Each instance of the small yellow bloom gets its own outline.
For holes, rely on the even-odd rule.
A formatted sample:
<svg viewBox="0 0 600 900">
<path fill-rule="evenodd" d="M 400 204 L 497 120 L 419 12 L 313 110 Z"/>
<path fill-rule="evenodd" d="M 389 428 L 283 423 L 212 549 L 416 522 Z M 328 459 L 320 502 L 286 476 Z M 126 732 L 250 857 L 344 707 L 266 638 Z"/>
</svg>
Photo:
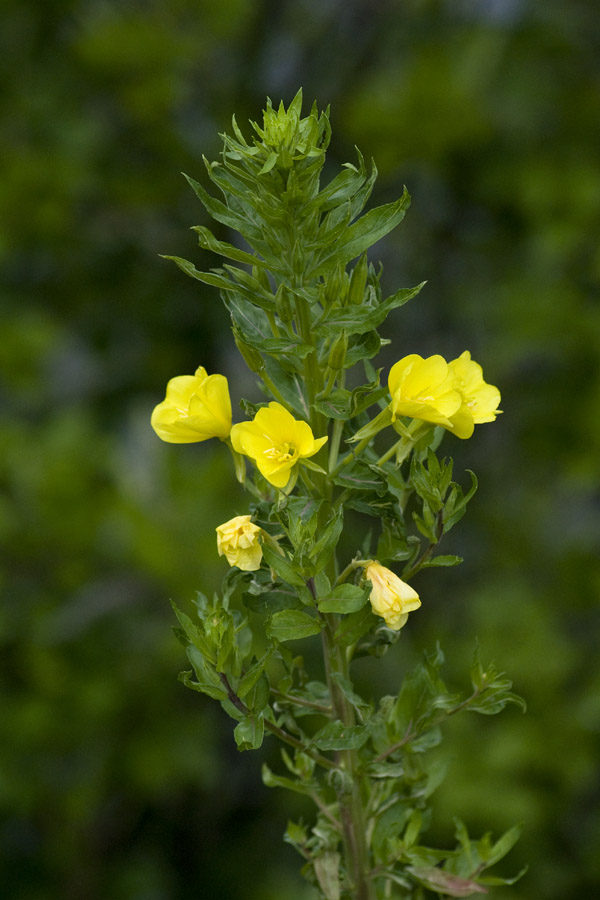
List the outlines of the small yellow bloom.
<svg viewBox="0 0 600 900">
<path fill-rule="evenodd" d="M 232 415 L 227 378 L 221 374 L 208 375 L 203 367 L 199 367 L 193 376 L 176 376 L 168 382 L 165 400 L 156 406 L 151 416 L 151 425 L 162 440 L 174 443 L 200 442 L 213 437 L 228 438 L 231 429 Z"/>
<path fill-rule="evenodd" d="M 474 430 L 474 425 L 494 421 L 497 414 L 501 412 L 498 408 L 501 397 L 498 388 L 485 382 L 481 366 L 472 360 L 469 351 L 464 351 L 460 357 L 450 362 L 449 367 L 453 377 L 455 389 L 459 392 L 462 398 L 462 404 L 458 411 L 451 417 L 452 431 L 460 438 L 469 438 Z"/>
<path fill-rule="evenodd" d="M 241 515 L 234 518 L 216 528 L 217 536 L 217 545 L 219 556 L 225 555 L 230 566 L 236 566 L 244 571 L 256 571 L 260 566 L 263 554 L 259 539 L 262 529 L 251 521 L 251 515 Z"/>
<path fill-rule="evenodd" d="M 253 421 L 235 424 L 231 431 L 231 439 L 234 450 L 248 456 L 254 460 L 258 469 L 265 479 L 278 488 L 284 488 L 288 483 L 292 469 L 300 459 L 310 457 L 317 453 L 327 440 L 327 436 L 315 439 L 308 423 L 296 419 L 280 404 L 273 401 L 266 407 L 259 409 Z"/>
<path fill-rule="evenodd" d="M 390 570 L 376 561 L 372 561 L 366 568 L 365 575 L 372 584 L 370 600 L 373 611 L 376 615 L 383 617 L 389 629 L 397 630 L 401 629 L 408 619 L 408 613 L 420 607 L 421 602 L 417 593 Z"/>
<path fill-rule="evenodd" d="M 462 403 L 462 397 L 455 387 L 455 380 L 447 362 L 439 354 L 425 358 L 412 353 L 395 364 L 390 370 L 388 384 L 391 396 L 391 408 L 394 421 L 397 416 L 405 416 L 452 428 L 451 417 L 457 413 Z"/>
</svg>

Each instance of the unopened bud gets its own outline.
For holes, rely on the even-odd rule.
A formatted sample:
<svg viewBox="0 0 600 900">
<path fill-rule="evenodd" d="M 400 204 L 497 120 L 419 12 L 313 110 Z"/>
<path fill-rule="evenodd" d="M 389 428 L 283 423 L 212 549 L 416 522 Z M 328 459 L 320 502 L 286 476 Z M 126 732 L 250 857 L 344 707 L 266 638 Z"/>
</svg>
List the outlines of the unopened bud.
<svg viewBox="0 0 600 900">
<path fill-rule="evenodd" d="M 343 328 L 341 333 L 336 337 L 330 349 L 328 359 L 328 365 L 331 370 L 338 371 L 343 369 L 348 346 L 348 338 L 347 333 Z"/>
<path fill-rule="evenodd" d="M 368 266 L 366 254 L 363 254 L 353 269 L 350 281 L 349 293 L 348 298 L 349 304 L 359 304 L 363 302 L 364 293 L 367 281 L 368 271 Z"/>
<path fill-rule="evenodd" d="M 349 283 L 348 277 L 344 270 L 342 264 L 338 262 L 327 282 L 325 286 L 325 298 L 327 306 L 339 306 L 343 305 L 347 296 Z"/>
<path fill-rule="evenodd" d="M 271 286 L 266 270 L 261 266 L 252 266 L 252 277 L 256 279 L 259 283 L 267 292 L 271 292 Z"/>
<path fill-rule="evenodd" d="M 278 317 L 284 325 L 288 323 L 293 319 L 293 312 L 288 289 L 282 284 L 280 284 L 275 295 L 275 300 Z"/>
</svg>

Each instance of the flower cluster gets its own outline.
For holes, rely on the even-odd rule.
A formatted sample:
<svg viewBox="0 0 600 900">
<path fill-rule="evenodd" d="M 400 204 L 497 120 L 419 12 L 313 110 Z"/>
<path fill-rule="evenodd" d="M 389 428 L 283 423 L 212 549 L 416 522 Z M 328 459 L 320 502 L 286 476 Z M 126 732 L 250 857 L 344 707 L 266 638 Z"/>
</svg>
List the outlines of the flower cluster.
<svg viewBox="0 0 600 900">
<path fill-rule="evenodd" d="M 164 401 L 156 406 L 151 417 L 152 427 L 164 441 L 175 443 L 201 442 L 215 436 L 229 443 L 234 452 L 250 458 L 266 481 L 280 490 L 293 490 L 297 474 L 297 464 L 315 455 L 328 440 L 328 436 L 315 438 L 309 423 L 295 418 L 281 403 L 273 401 L 258 410 L 253 420 L 232 425 L 231 402 L 226 378 L 219 374 L 210 375 L 200 366 L 193 376 L 178 376 L 169 381 Z M 460 438 L 468 438 L 473 432 L 475 424 L 494 421 L 499 411 L 500 393 L 496 387 L 485 382 L 481 366 L 472 360 L 468 350 L 449 363 L 438 354 L 425 358 L 417 354 L 408 355 L 392 366 L 388 379 L 390 402 L 388 407 L 392 424 L 400 416 L 443 426 Z M 365 577 L 372 585 L 370 600 L 373 612 L 384 619 L 389 629 L 400 630 L 406 622 L 409 613 L 421 606 L 418 594 L 389 569 L 371 560 L 365 567 Z M 240 515 L 217 527 L 217 546 L 219 555 L 224 555 L 230 565 L 245 571 L 254 571 L 260 568 L 263 556 L 261 541 L 264 533 L 249 515 Z"/>
</svg>

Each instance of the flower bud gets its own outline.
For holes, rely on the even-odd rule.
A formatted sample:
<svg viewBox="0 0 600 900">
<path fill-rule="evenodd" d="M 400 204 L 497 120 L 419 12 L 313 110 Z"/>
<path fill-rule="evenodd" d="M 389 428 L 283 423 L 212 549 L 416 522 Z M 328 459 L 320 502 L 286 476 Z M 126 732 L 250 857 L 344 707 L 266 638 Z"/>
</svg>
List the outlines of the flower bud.
<svg viewBox="0 0 600 900">
<path fill-rule="evenodd" d="M 283 284 L 280 284 L 275 295 L 275 300 L 277 313 L 281 322 L 285 324 L 289 323 L 293 317 L 293 313 L 288 290 L 286 288 Z"/>
<path fill-rule="evenodd" d="M 341 332 L 335 339 L 330 349 L 328 359 L 328 367 L 334 371 L 340 371 L 344 366 L 348 345 L 348 338 L 347 333 L 343 328 Z"/>
<path fill-rule="evenodd" d="M 220 556 L 225 555 L 230 566 L 236 566 L 244 571 L 255 571 L 260 567 L 262 556 L 262 549 L 259 539 L 262 529 L 251 521 L 251 515 L 241 515 L 234 518 L 216 528 L 218 552 Z"/>
<path fill-rule="evenodd" d="M 223 440 L 229 436 L 232 420 L 231 404 L 227 379 L 221 374 L 208 375 L 203 367 L 199 367 L 193 376 L 176 376 L 168 382 L 165 400 L 156 406 L 151 416 L 151 425 L 160 438 L 166 442 L 179 443 L 201 442 L 216 436 Z"/>
<path fill-rule="evenodd" d="M 373 612 L 377 615 L 383 617 L 388 627 L 393 630 L 398 630 L 402 628 L 408 617 L 408 613 L 420 607 L 421 602 L 417 593 L 390 570 L 376 561 L 372 561 L 366 568 L 365 576 L 372 584 L 370 599 Z"/>
<path fill-rule="evenodd" d="M 364 293 L 367 281 L 368 271 L 368 266 L 366 254 L 363 254 L 354 268 L 351 276 L 348 297 L 348 304 L 361 304 L 363 301 Z"/>
</svg>

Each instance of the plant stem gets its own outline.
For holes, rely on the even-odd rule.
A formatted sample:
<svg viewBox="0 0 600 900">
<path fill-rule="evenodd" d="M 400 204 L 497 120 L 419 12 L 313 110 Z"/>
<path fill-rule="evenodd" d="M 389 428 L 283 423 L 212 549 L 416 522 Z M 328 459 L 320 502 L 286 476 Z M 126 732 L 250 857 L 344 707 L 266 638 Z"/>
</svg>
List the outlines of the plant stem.
<svg viewBox="0 0 600 900">
<path fill-rule="evenodd" d="M 374 887 L 368 876 L 369 868 L 369 858 L 366 840 L 366 827 L 361 788 L 358 754 L 357 750 L 343 750 L 338 752 L 340 765 L 346 777 L 338 782 L 336 787 L 342 830 L 346 868 L 350 880 L 353 900 L 374 900 Z M 332 615 L 326 615 L 327 626 L 323 631 L 325 652 L 327 661 L 326 672 L 335 717 L 351 728 L 356 722 L 353 707 L 345 696 L 337 679 L 331 676 L 338 673 L 344 680 L 349 678 L 347 655 L 334 643 Z"/>
</svg>

